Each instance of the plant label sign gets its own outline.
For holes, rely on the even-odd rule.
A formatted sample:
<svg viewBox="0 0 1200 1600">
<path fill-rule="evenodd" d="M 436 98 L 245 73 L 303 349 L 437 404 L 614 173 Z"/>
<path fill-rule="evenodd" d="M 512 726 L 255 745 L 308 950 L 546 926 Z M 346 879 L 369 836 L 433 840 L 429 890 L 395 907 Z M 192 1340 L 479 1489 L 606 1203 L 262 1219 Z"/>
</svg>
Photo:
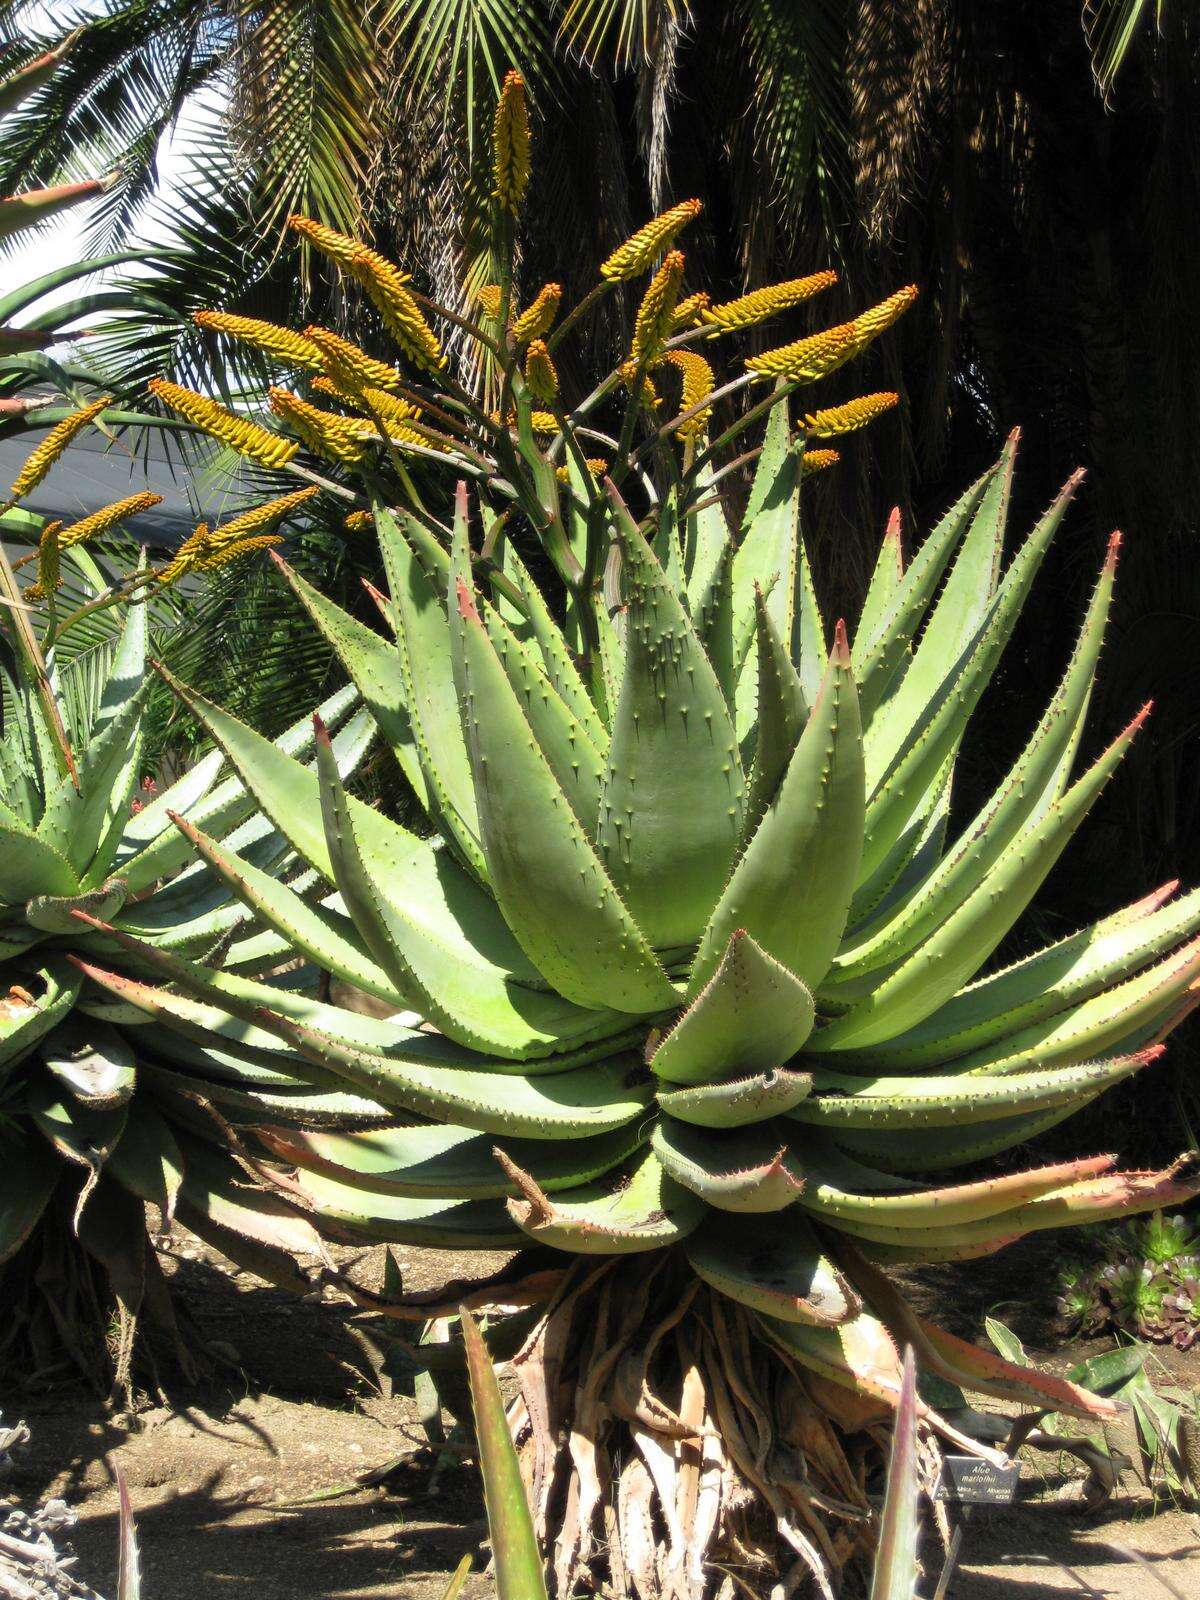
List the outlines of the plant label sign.
<svg viewBox="0 0 1200 1600">
<path fill-rule="evenodd" d="M 947 1454 L 944 1458 L 935 1493 L 937 1500 L 962 1504 L 1010 1504 L 1015 1498 L 1020 1473 L 1019 1462 L 1013 1461 L 1001 1466 L 975 1456 Z"/>
</svg>

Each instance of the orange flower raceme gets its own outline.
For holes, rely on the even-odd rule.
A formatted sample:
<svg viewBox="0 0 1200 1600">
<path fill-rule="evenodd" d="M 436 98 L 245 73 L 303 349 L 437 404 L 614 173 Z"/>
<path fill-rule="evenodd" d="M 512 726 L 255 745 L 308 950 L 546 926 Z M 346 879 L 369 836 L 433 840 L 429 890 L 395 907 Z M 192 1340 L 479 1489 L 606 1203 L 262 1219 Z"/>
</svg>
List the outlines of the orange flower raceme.
<svg viewBox="0 0 1200 1600">
<path fill-rule="evenodd" d="M 747 328 L 801 304 L 837 282 L 837 272 L 824 270 L 811 275 L 758 289 L 732 301 L 700 310 L 700 321 L 710 327 L 709 339 L 717 337 L 722 333 Z"/>
<path fill-rule="evenodd" d="M 851 321 L 747 359 L 746 368 L 764 378 L 781 377 L 793 380 L 812 380 L 828 374 L 858 355 L 881 333 L 893 325 L 916 300 L 918 292 L 915 285 L 908 285 Z"/>
<path fill-rule="evenodd" d="M 899 395 L 893 392 L 881 392 L 856 398 L 842 404 L 807 414 L 800 425 L 811 438 L 835 437 L 860 429 L 899 403 Z"/>
<path fill-rule="evenodd" d="M 268 468 L 278 468 L 288 463 L 299 450 L 297 444 L 227 410 L 216 402 L 164 379 L 152 379 L 147 387 L 158 399 L 199 428 L 248 458 Z"/>
<path fill-rule="evenodd" d="M 516 319 L 513 325 L 513 332 L 518 343 L 524 344 L 544 336 L 555 320 L 563 293 L 562 285 L 556 283 L 546 283 L 533 301 Z"/>
<path fill-rule="evenodd" d="M 673 321 L 684 269 L 684 257 L 681 251 L 672 250 L 666 256 L 647 288 L 636 315 L 631 352 L 633 360 L 646 367 L 656 361 L 673 328 Z"/>
<path fill-rule="evenodd" d="M 680 203 L 647 223 L 607 258 L 600 268 L 601 277 L 610 282 L 626 281 L 648 270 L 658 256 L 671 245 L 681 230 L 700 213 L 703 204 L 697 199 L 691 199 Z"/>
<path fill-rule="evenodd" d="M 340 388 L 353 390 L 365 384 L 378 389 L 388 390 L 397 386 L 401 379 L 390 364 L 371 356 L 350 341 L 323 327 L 311 325 L 304 330 L 304 336 L 317 350 L 320 360 L 329 375 Z"/>
<path fill-rule="evenodd" d="M 304 334 L 270 322 L 220 311 L 203 310 L 194 313 L 193 320 L 198 326 L 208 331 L 218 332 L 263 350 L 290 365 L 318 369 L 322 364 L 321 352 Z"/>
<path fill-rule="evenodd" d="M 23 498 L 41 483 L 51 468 L 75 437 L 90 423 L 97 419 L 111 403 L 111 396 L 104 395 L 58 422 L 31 452 L 24 462 L 14 482 L 9 496 L 14 501 Z"/>
<path fill-rule="evenodd" d="M 516 214 L 528 184 L 530 173 L 530 130 L 524 81 L 519 72 L 509 71 L 503 82 L 493 122 L 493 195 L 504 210 Z"/>
</svg>

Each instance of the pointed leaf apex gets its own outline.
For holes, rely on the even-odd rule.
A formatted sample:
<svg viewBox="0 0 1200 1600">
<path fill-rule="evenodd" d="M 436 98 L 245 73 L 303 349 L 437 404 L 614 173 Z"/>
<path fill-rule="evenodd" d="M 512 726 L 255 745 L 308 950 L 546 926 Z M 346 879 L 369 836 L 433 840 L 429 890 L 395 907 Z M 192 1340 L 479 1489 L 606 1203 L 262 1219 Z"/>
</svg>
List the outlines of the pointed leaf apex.
<svg viewBox="0 0 1200 1600">
<path fill-rule="evenodd" d="M 287 563 L 277 550 L 269 547 L 267 553 L 271 560 L 280 570 L 287 571 L 289 567 Z"/>
<path fill-rule="evenodd" d="M 1107 571 L 1115 570 L 1124 538 L 1123 532 L 1116 528 L 1111 534 L 1108 542 L 1104 566 Z"/>
<path fill-rule="evenodd" d="M 76 906 L 71 911 L 71 916 L 96 930 L 117 934 L 118 932 L 112 925 L 99 919 Z"/>
<path fill-rule="evenodd" d="M 899 506 L 895 506 L 890 512 L 885 532 L 885 542 L 899 543 L 901 539 L 901 514 Z"/>
<path fill-rule="evenodd" d="M 839 618 L 835 626 L 833 649 L 831 653 L 833 658 L 842 666 L 848 666 L 850 662 L 850 653 L 846 625 L 844 619 Z"/>
<path fill-rule="evenodd" d="M 1005 446 L 1006 451 L 1015 450 L 1020 443 L 1022 431 L 1019 425 L 1012 429 L 1006 439 Z"/>
<path fill-rule="evenodd" d="M 327 727 L 318 713 L 314 712 L 312 718 L 315 737 L 319 745 L 331 746 L 331 741 Z"/>
<path fill-rule="evenodd" d="M 1120 738 L 1128 738 L 1137 733 L 1148 719 L 1153 709 L 1154 702 L 1151 698 L 1141 708 L 1120 736 Z"/>
</svg>

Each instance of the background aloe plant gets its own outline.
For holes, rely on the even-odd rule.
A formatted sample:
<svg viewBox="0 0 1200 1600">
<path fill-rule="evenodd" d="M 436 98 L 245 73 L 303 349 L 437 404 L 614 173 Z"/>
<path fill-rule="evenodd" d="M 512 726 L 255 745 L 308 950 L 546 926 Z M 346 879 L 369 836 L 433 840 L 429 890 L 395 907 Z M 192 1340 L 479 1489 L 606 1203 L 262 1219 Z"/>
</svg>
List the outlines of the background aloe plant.
<svg viewBox="0 0 1200 1600">
<path fill-rule="evenodd" d="M 479 1290 L 480 1303 L 547 1306 L 515 1361 L 522 1393 L 510 1416 L 561 1595 L 609 1544 L 617 1589 L 701 1596 L 719 1582 L 708 1558 L 720 1548 L 788 1549 L 823 1582 L 856 1548 L 869 1502 L 846 1437 L 874 1427 L 900 1400 L 902 1341 L 925 1370 L 985 1393 L 1088 1416 L 1112 1410 L 1103 1398 L 956 1341 L 915 1315 L 884 1273 L 888 1263 L 982 1256 L 1033 1230 L 1119 1215 L 1189 1196 L 1200 1183 L 1191 1157 L 1160 1173 L 1120 1173 L 1108 1154 L 998 1175 L 985 1164 L 1150 1065 L 1196 994 L 1200 897 L 1163 890 L 1007 968 L 992 962 L 1139 730 L 1145 710 L 1077 777 L 1075 765 L 1112 591 L 1119 541 L 1112 540 L 1058 690 L 996 791 L 972 818 L 954 817 L 950 797 L 959 748 L 1077 484 L 1074 477 L 1004 565 L 1016 438 L 907 559 L 893 518 L 855 630 L 823 623 L 800 525 L 804 478 L 833 454 L 821 447 L 896 403 L 888 394 L 792 414 L 793 395 L 853 358 L 912 302 L 905 289 L 846 323 L 757 354 L 722 384 L 707 359 L 711 341 L 803 304 L 830 281 L 822 273 L 716 307 L 687 278 L 678 241 L 699 203 L 672 207 L 611 254 L 587 299 L 563 318 L 553 284 L 518 311 L 507 262 L 530 162 L 521 83 L 510 75 L 494 127 L 493 222 L 502 269 L 473 321 L 428 305 L 391 262 L 350 238 L 299 218 L 294 225 L 372 305 L 402 365 L 329 336 L 225 319 L 224 329 L 310 376 L 308 395 L 273 388 L 271 410 L 342 479 L 360 477 L 389 575 L 376 632 L 282 569 L 362 694 L 434 830 L 422 838 L 347 795 L 319 723 L 315 772 L 180 683 L 179 688 L 276 829 L 335 894 L 318 907 L 195 822 L 181 825 L 199 855 L 266 928 L 395 1010 L 376 1020 L 188 960 L 116 931 L 119 944 L 170 982 L 158 988 L 88 961 L 87 975 L 168 1033 L 215 1027 L 226 1066 L 204 1092 L 296 1174 L 288 1192 L 326 1228 L 352 1236 L 476 1248 L 551 1247 Z M 650 272 L 623 363 L 577 401 L 560 391 L 554 352 L 609 292 Z M 267 464 L 292 451 L 276 430 L 167 383 L 157 386 L 168 406 Z M 446 374 L 443 328 L 465 331 L 492 365 L 497 408 L 489 413 Z M 324 1085 L 302 1102 L 251 1076 L 264 1055 Z M 758 459 L 747 505 L 731 522 L 720 483 L 747 456 Z M 435 499 L 437 466 L 461 480 L 446 517 Z M 721 403 L 745 390 L 761 397 L 727 425 Z M 951 1424 L 921 1404 L 930 1426 L 970 1449 Z M 425 1297 L 393 1314 L 435 1315 Z M 652 1538 L 656 1505 L 671 1537 Z"/>
</svg>

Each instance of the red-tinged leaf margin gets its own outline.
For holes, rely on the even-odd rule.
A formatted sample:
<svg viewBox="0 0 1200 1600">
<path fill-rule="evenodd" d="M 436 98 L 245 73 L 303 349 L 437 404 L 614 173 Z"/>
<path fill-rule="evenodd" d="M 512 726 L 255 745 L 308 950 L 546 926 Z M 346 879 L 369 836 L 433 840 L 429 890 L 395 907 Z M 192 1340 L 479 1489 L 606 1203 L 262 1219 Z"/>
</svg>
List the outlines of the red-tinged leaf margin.
<svg viewBox="0 0 1200 1600">
<path fill-rule="evenodd" d="M 1063 1378 L 1013 1363 L 949 1334 L 918 1316 L 889 1279 L 856 1250 L 843 1234 L 830 1241 L 835 1256 L 872 1311 L 896 1337 L 913 1343 L 923 1364 L 938 1375 L 969 1390 L 1068 1415 L 1109 1419 L 1118 1415 L 1117 1405 Z"/>
</svg>

